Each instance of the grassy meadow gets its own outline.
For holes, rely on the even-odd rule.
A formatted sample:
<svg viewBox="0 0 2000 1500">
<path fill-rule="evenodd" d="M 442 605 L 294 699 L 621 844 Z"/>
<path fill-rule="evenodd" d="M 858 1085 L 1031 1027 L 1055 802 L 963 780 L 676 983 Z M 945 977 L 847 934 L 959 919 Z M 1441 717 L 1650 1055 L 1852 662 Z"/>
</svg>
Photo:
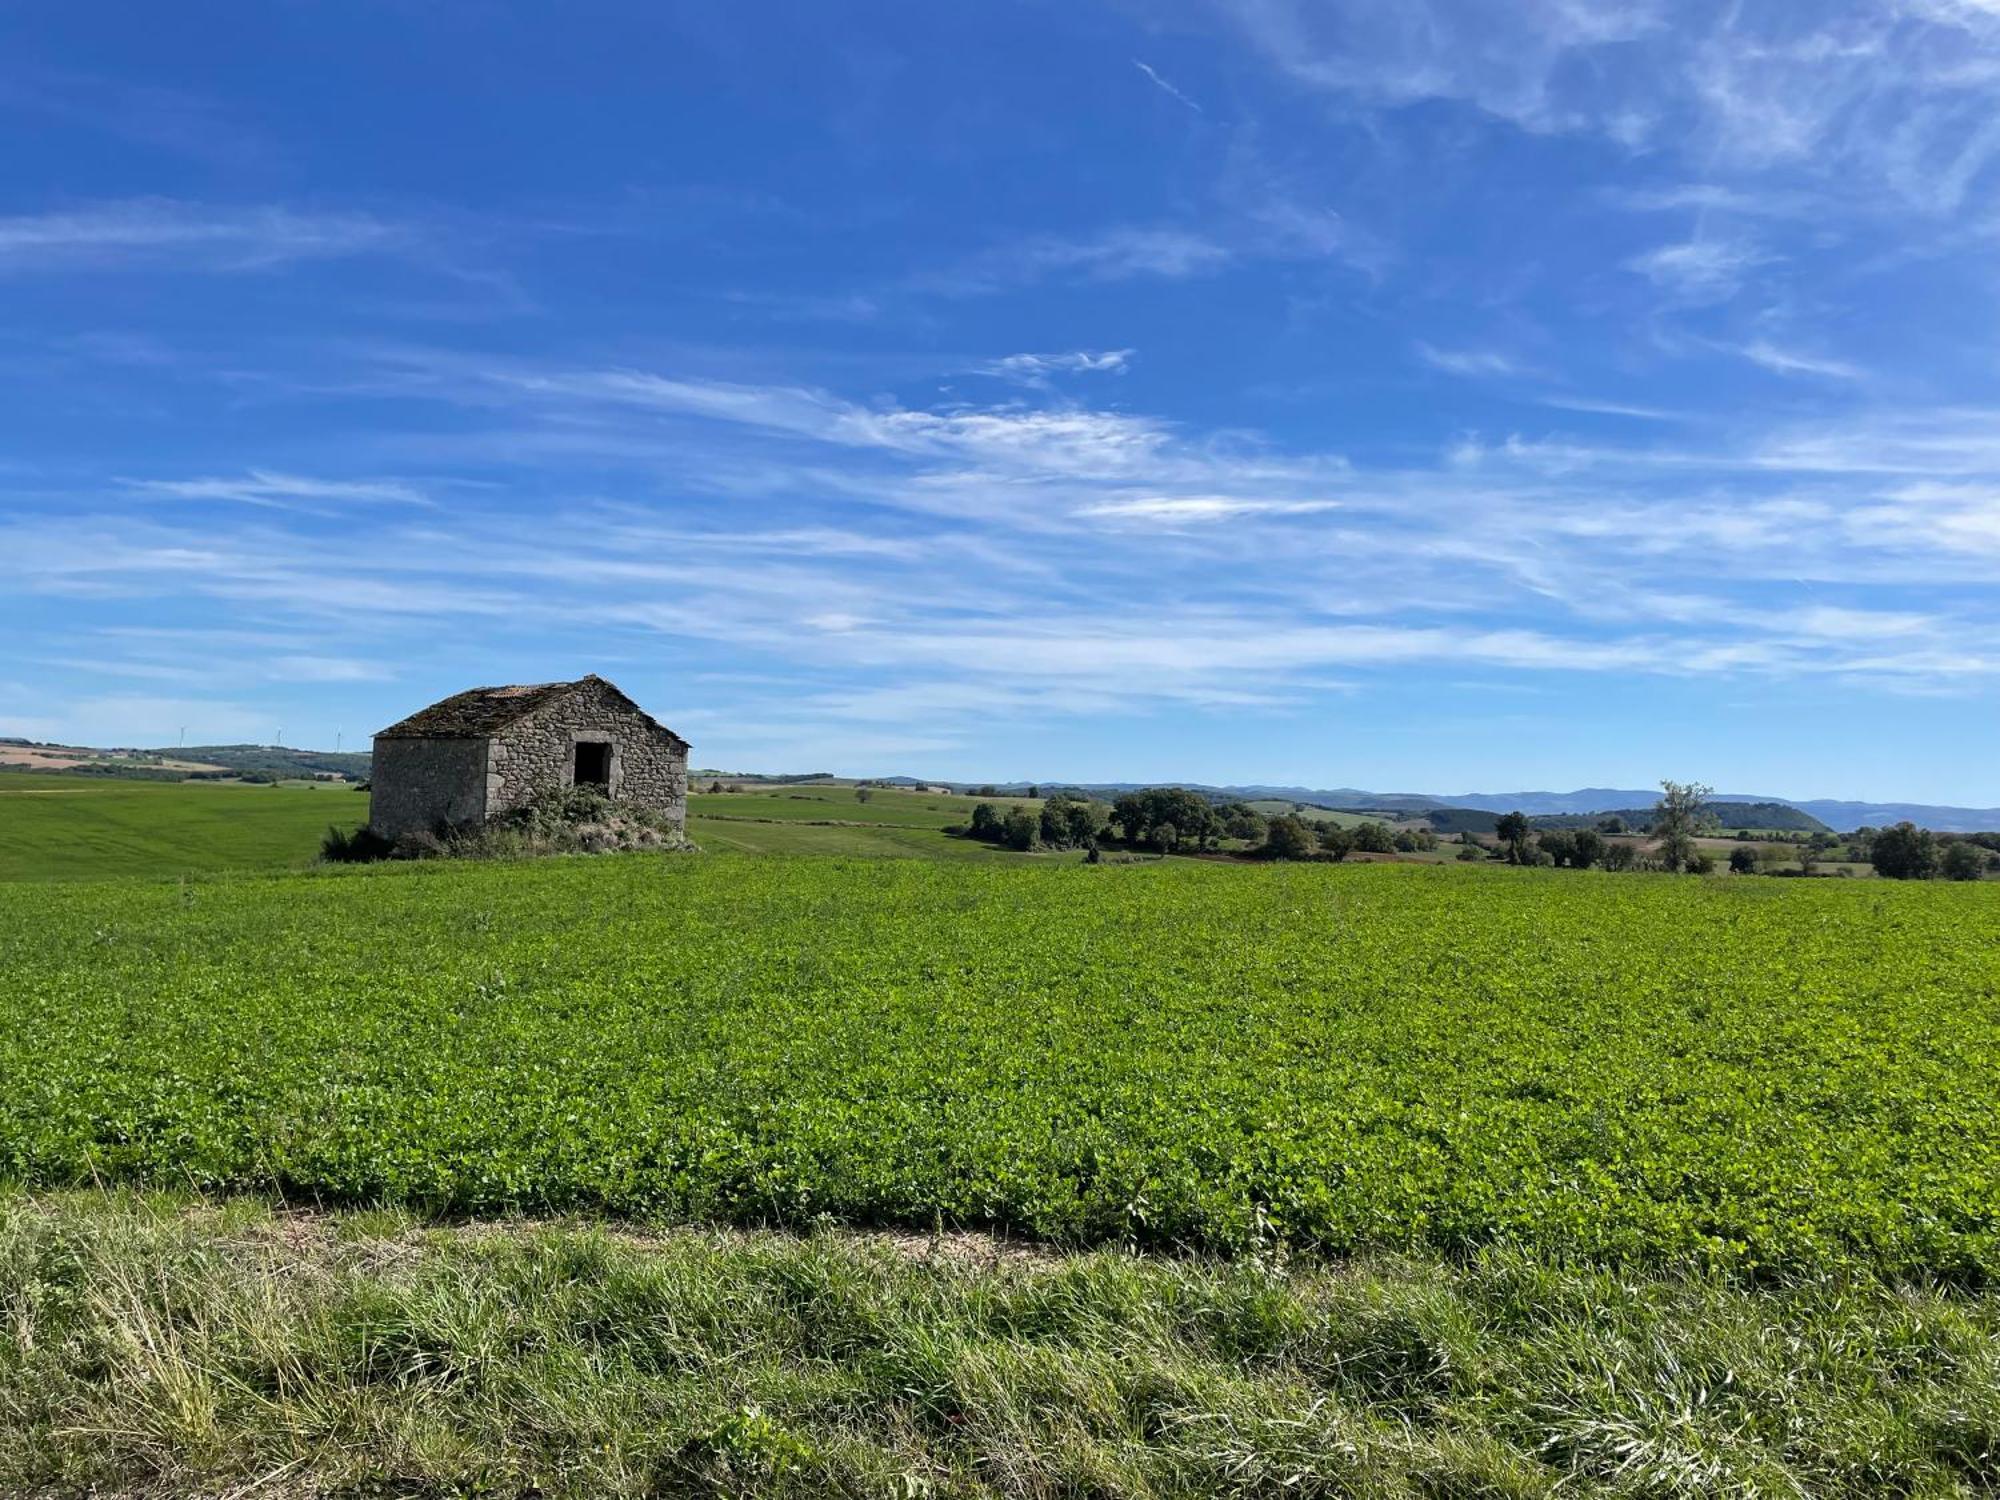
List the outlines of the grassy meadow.
<svg viewBox="0 0 2000 1500">
<path fill-rule="evenodd" d="M 1112 1250 L 1060 1255 L 972 1236 L 643 1230 L 583 1221 L 428 1222 L 397 1211 L 280 1209 L 264 1202 L 82 1192 L 1 1200 L 0 1485 L 8 1494 L 231 1496 L 806 1496 L 1247 1497 L 1846 1496 L 1990 1494 L 2000 1430 L 2000 1299 L 1990 1292 L 1824 1276 L 1757 1285 L 1689 1270 L 1646 1277 L 1494 1247 L 1462 1261 L 1377 1253 L 1339 1262 L 1143 1257 Z"/>
<path fill-rule="evenodd" d="M 328 827 L 350 831 L 367 819 L 368 797 L 351 786 L 304 782 L 256 786 L 222 782 L 154 782 L 0 770 L 0 881 L 81 880 L 176 877 L 239 870 L 303 868 L 313 863 Z M 848 786 L 808 786 L 766 792 L 694 793 L 689 800 L 688 834 L 704 848 L 725 852 L 1012 861 L 1026 856 L 945 836 L 940 830 L 968 820 L 976 799 L 877 788 L 864 801 Z"/>
<path fill-rule="evenodd" d="M 0 770 L 0 881 L 85 880 L 128 876 L 157 877 L 257 868 L 298 868 L 312 864 L 328 826 L 352 829 L 367 819 L 367 796 L 349 785 L 305 782 L 261 786 L 222 782 L 159 782 Z"/>
</svg>

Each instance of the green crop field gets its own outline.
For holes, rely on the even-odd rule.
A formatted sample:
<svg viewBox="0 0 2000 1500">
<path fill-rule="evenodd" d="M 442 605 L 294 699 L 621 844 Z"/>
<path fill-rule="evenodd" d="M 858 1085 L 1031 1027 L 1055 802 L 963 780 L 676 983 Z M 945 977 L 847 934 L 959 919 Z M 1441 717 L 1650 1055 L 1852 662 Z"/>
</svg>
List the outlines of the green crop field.
<svg viewBox="0 0 2000 1500">
<path fill-rule="evenodd" d="M 394 868 L 195 883 L 0 887 L 0 1175 L 40 1185 L 119 1180 L 289 1192 L 464 1211 L 575 1209 L 741 1221 L 995 1225 L 1051 1239 L 1244 1249 L 1267 1240 L 1331 1251 L 1386 1245 L 1455 1253 L 1498 1241 L 1635 1264 L 1683 1259 L 1748 1269 L 1848 1266 L 1969 1278 L 2000 1272 L 2000 909 L 1987 888 L 1692 880 L 1402 866 L 1256 868 L 746 859 L 708 855 Z"/>
<path fill-rule="evenodd" d="M 331 824 L 348 830 L 366 820 L 367 797 L 350 786 L 333 784 L 252 785 L 198 782 L 153 782 L 0 771 L 0 881 L 70 880 L 131 876 L 168 876 L 238 869 L 308 865 L 317 857 L 321 838 Z"/>
</svg>

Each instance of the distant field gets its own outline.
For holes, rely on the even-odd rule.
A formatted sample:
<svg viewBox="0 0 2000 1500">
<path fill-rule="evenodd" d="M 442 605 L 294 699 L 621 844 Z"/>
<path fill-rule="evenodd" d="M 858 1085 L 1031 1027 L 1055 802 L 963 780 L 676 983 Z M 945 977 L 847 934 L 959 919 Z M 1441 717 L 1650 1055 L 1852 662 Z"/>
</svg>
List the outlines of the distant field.
<svg viewBox="0 0 2000 1500">
<path fill-rule="evenodd" d="M 294 867 L 312 863 L 328 825 L 351 828 L 366 820 L 367 796 L 346 785 L 318 784 L 252 786 L 224 783 L 126 781 L 45 773 L 0 771 L 0 880 L 73 880 L 128 876 L 168 876 L 265 867 Z"/>
<path fill-rule="evenodd" d="M 1039 800 L 1000 798 L 987 799 L 874 788 L 865 801 L 857 797 L 854 789 L 845 787 L 812 787 L 787 791 L 732 793 L 693 792 L 689 797 L 690 817 L 715 816 L 796 820 L 830 820 L 933 829 L 967 823 L 979 801 L 986 800 L 1005 809 L 1016 805 L 1039 808 Z"/>
<path fill-rule="evenodd" d="M 1392 828 L 1411 828 L 1427 826 L 1422 816 L 1407 816 L 1389 812 L 1363 813 L 1341 811 L 1310 805 L 1296 810 L 1291 802 L 1275 799 L 1260 799 L 1246 804 L 1266 816 L 1281 815 L 1295 812 L 1303 819 L 1351 828 L 1366 822 L 1377 822 Z"/>
<path fill-rule="evenodd" d="M 974 841 L 949 837 L 934 829 L 887 824 L 831 827 L 802 822 L 759 822 L 690 815 L 688 835 L 706 852 L 784 855 L 803 854 L 980 861 L 1056 861 L 1081 857 L 1073 854 L 1022 854 Z"/>
<path fill-rule="evenodd" d="M 369 798 L 351 787 L 322 783 L 253 786 L 225 783 L 127 781 L 46 773 L 0 771 L 0 880 L 85 880 L 125 876 L 158 877 L 236 870 L 297 868 L 313 863 L 329 824 L 351 829 L 366 819 Z M 703 848 L 732 852 L 1017 861 L 1024 857 L 941 834 L 941 828 L 968 820 L 977 799 L 881 790 L 860 802 L 850 787 L 825 787 L 763 793 L 691 795 L 689 833 Z"/>
</svg>

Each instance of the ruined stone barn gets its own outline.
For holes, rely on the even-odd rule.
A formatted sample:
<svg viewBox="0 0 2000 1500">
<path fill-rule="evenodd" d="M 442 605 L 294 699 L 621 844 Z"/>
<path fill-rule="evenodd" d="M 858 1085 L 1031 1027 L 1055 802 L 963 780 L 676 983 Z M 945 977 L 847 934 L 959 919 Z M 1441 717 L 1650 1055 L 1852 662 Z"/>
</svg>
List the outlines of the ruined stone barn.
<svg viewBox="0 0 2000 1500">
<path fill-rule="evenodd" d="M 440 701 L 377 733 L 373 743 L 370 824 L 386 837 L 475 823 L 520 806 L 547 789 L 589 785 L 685 826 L 688 742 L 659 723 L 610 682 L 593 674 L 571 682 L 475 688 Z"/>
</svg>

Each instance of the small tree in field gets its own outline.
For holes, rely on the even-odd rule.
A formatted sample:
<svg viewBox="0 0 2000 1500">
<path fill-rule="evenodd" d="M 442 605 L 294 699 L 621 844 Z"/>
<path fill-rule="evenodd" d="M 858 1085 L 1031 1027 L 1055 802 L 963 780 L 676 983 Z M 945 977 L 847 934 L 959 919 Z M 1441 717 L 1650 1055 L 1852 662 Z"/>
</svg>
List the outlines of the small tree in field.
<svg viewBox="0 0 2000 1500">
<path fill-rule="evenodd" d="M 1945 879 L 1955 881 L 1971 881 L 1981 879 L 1987 861 L 1982 850 L 1969 842 L 1958 840 L 1944 845 L 1939 861 L 1939 872 Z"/>
<path fill-rule="evenodd" d="M 1667 871 L 1698 871 L 1700 862 L 1696 838 L 1710 823 L 1708 805 L 1713 789 L 1698 783 L 1681 784 L 1669 780 L 1661 782 L 1663 795 L 1655 805 L 1651 831 L 1655 840 L 1660 865 Z"/>
<path fill-rule="evenodd" d="M 1507 848 L 1507 862 L 1515 864 L 1532 863 L 1529 853 L 1530 827 L 1527 817 L 1518 810 L 1501 816 L 1497 821 L 1495 833 Z"/>
<path fill-rule="evenodd" d="M 1039 818 L 1025 808 L 1015 807 L 1008 812 L 1002 824 L 1002 842 L 1011 849 L 1025 851 L 1035 848 L 1039 841 Z"/>
<path fill-rule="evenodd" d="M 1543 830 L 1536 840 L 1541 851 L 1553 864 L 1560 866 L 1571 864 L 1575 856 L 1575 838 L 1570 831 L 1559 829 Z"/>
<path fill-rule="evenodd" d="M 1746 843 L 1738 843 L 1730 852 L 1729 867 L 1733 874 L 1756 874 L 1760 862 L 1754 847 Z"/>
<path fill-rule="evenodd" d="M 1300 859 L 1309 857 L 1319 846 L 1319 841 L 1311 825 L 1305 820 L 1295 815 L 1284 815 L 1269 819 L 1262 848 L 1267 856 L 1276 859 Z"/>
<path fill-rule="evenodd" d="M 1870 848 L 1871 862 L 1879 876 L 1894 879 L 1929 879 L 1937 872 L 1938 848 L 1935 836 L 1931 831 L 1905 821 L 1876 832 Z"/>
</svg>

